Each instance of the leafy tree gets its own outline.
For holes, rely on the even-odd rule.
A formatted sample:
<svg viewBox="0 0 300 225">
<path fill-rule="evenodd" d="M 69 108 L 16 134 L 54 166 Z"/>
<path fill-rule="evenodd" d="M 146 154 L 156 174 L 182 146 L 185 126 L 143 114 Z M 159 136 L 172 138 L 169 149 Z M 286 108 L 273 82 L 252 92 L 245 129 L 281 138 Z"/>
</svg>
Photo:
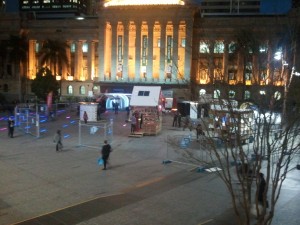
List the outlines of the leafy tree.
<svg viewBox="0 0 300 225">
<path fill-rule="evenodd" d="M 69 63 L 66 51 L 66 49 L 70 47 L 66 43 L 59 40 L 53 40 L 47 39 L 43 44 L 41 49 L 41 53 L 40 58 L 42 65 L 49 63 L 51 70 L 52 68 L 55 76 L 58 72 L 61 75 L 63 65 L 68 65 Z"/>
<path fill-rule="evenodd" d="M 38 71 L 38 72 L 35 79 L 32 81 L 31 86 L 32 91 L 38 98 L 42 100 L 46 100 L 48 93 L 53 92 L 53 96 L 54 98 L 58 96 L 59 83 L 60 82 L 56 81 L 55 77 L 48 68 L 43 68 Z"/>
</svg>

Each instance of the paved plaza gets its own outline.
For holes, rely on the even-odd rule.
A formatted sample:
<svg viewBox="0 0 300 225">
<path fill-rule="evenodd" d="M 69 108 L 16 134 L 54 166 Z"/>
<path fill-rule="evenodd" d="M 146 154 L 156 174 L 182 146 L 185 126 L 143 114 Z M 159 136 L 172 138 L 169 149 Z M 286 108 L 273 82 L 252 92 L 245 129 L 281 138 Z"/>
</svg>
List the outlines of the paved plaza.
<svg viewBox="0 0 300 225">
<path fill-rule="evenodd" d="M 230 198 L 224 185 L 215 173 L 198 172 L 193 165 L 177 163 L 162 164 L 168 158 L 172 150 L 167 143 L 168 137 L 173 137 L 177 135 L 189 135 L 189 131 L 171 127 L 172 119 L 171 115 L 164 115 L 163 120 L 163 127 L 161 133 L 156 136 L 145 136 L 141 138 L 129 138 L 130 128 L 126 121 L 126 112 L 120 112 L 116 115 L 112 112 L 106 113 L 103 118 L 108 120 L 113 118 L 113 133 L 111 158 L 108 170 L 104 171 L 97 163 L 102 143 L 99 136 L 99 145 L 94 147 L 87 147 L 79 146 L 78 129 L 78 119 L 75 112 L 61 112 L 56 120 L 43 124 L 45 130 L 38 139 L 15 128 L 15 138 L 8 138 L 6 129 L 7 123 L 5 114 L 1 114 L 0 127 L 0 225 L 97 225 L 215 225 L 235 225 L 230 204 Z M 300 199 L 300 171 L 295 169 L 291 171 L 283 187 L 273 225 L 298 225 L 300 220 L 300 211 L 298 203 Z M 65 148 L 60 152 L 56 152 L 52 139 L 56 129 L 61 129 L 64 136 L 63 143 Z M 85 137 L 84 143 L 95 142 L 96 134 Z"/>
</svg>

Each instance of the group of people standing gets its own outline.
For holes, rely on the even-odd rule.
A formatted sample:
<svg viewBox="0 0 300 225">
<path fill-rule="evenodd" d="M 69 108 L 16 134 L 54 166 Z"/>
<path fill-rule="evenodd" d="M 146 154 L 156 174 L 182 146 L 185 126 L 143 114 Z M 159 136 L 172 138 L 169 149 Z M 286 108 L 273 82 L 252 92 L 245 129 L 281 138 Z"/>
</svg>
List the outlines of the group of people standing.
<svg viewBox="0 0 300 225">
<path fill-rule="evenodd" d="M 143 121 L 143 117 L 144 117 L 143 113 L 135 112 L 134 112 L 130 118 L 131 128 L 131 134 L 134 134 L 137 130 L 142 129 Z"/>
<path fill-rule="evenodd" d="M 175 127 L 181 127 L 181 121 L 182 117 L 180 113 L 178 112 L 176 113 L 175 113 L 173 118 L 173 122 L 172 126 Z"/>
</svg>

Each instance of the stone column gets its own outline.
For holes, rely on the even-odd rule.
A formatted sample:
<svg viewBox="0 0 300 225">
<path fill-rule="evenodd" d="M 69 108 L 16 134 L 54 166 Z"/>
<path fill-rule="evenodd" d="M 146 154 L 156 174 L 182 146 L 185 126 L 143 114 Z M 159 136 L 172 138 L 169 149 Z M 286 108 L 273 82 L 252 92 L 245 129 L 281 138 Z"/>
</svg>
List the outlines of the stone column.
<svg viewBox="0 0 300 225">
<path fill-rule="evenodd" d="M 95 65 L 95 43 L 93 41 L 89 41 L 88 44 L 88 80 L 92 80 L 92 77 L 94 77 Z"/>
<path fill-rule="evenodd" d="M 153 41 L 154 25 L 154 21 L 148 21 L 148 56 L 147 63 L 146 76 L 148 80 L 152 80 L 153 74 Z"/>
<path fill-rule="evenodd" d="M 142 25 L 141 21 L 137 21 L 135 22 L 136 28 L 136 37 L 135 44 L 136 48 L 135 65 L 135 80 L 137 83 L 140 79 L 141 69 L 140 65 L 141 63 L 141 23 Z"/>
<path fill-rule="evenodd" d="M 130 22 L 128 21 L 124 21 L 123 26 L 124 24 L 124 44 L 123 63 L 123 72 L 122 70 L 123 79 L 124 81 L 128 81 L 128 66 L 129 48 L 129 36 Z"/>
<path fill-rule="evenodd" d="M 166 46 L 166 21 L 161 21 L 160 26 L 161 24 L 161 28 L 160 45 L 160 72 L 159 81 L 162 82 L 165 80 L 165 70 L 166 70 L 165 66 Z"/>
<path fill-rule="evenodd" d="M 37 40 L 29 40 L 29 44 L 28 57 L 28 61 L 29 61 L 28 65 L 29 69 L 28 67 L 28 72 L 27 77 L 29 78 L 33 78 L 35 77 L 37 72 L 36 70 L 37 70 L 36 66 L 37 66 L 35 49 L 36 41 Z"/>
<path fill-rule="evenodd" d="M 112 39 L 111 50 L 111 79 L 116 79 L 117 73 L 117 27 L 118 23 L 116 21 L 112 21 L 114 22 L 111 22 L 111 28 L 112 34 L 111 41 Z"/>
<path fill-rule="evenodd" d="M 82 56 L 83 56 L 82 52 L 82 48 L 83 44 L 82 41 L 77 41 L 76 44 L 75 61 L 74 80 L 75 79 L 80 80 L 80 78 L 83 72 L 82 63 Z"/>
<path fill-rule="evenodd" d="M 98 46 L 98 74 L 95 74 L 95 77 L 98 77 L 97 81 L 98 80 L 102 81 L 105 80 L 105 67 L 104 69 L 105 61 L 105 45 L 106 27 L 106 23 L 100 23 L 99 26 L 99 34 L 98 41 L 99 39 Z"/>
<path fill-rule="evenodd" d="M 190 80 L 191 70 L 192 51 L 192 47 L 191 42 L 192 44 L 193 25 L 193 21 L 191 20 L 187 20 L 186 23 L 186 41 L 185 54 L 184 71 L 184 78 L 187 82 L 188 81 Z"/>
</svg>

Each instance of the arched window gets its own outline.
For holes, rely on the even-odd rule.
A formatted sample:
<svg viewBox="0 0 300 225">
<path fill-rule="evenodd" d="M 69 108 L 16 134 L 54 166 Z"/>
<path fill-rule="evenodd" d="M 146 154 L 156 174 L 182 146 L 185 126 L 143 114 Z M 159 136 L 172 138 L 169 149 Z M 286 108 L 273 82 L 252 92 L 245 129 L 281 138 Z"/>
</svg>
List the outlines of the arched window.
<svg viewBox="0 0 300 225">
<path fill-rule="evenodd" d="M 251 95 L 250 91 L 246 90 L 244 93 L 244 98 L 245 100 L 250 99 Z"/>
<path fill-rule="evenodd" d="M 277 90 L 274 94 L 274 99 L 276 100 L 280 100 L 282 96 L 282 94 L 278 91 Z"/>
<path fill-rule="evenodd" d="M 219 98 L 220 96 L 220 90 L 214 90 L 214 93 L 213 98 Z"/>
<path fill-rule="evenodd" d="M 229 98 L 231 98 L 231 99 L 235 97 L 235 91 L 231 90 L 229 92 Z"/>
<path fill-rule="evenodd" d="M 204 89 L 200 89 L 199 92 L 200 97 L 201 95 L 205 95 L 206 94 L 206 90 Z"/>
<path fill-rule="evenodd" d="M 81 95 L 85 95 L 86 93 L 86 91 L 85 86 L 80 86 L 79 91 L 79 92 Z"/>
<path fill-rule="evenodd" d="M 67 94 L 68 94 L 72 95 L 73 93 L 73 86 L 69 85 L 67 88 Z"/>
</svg>

